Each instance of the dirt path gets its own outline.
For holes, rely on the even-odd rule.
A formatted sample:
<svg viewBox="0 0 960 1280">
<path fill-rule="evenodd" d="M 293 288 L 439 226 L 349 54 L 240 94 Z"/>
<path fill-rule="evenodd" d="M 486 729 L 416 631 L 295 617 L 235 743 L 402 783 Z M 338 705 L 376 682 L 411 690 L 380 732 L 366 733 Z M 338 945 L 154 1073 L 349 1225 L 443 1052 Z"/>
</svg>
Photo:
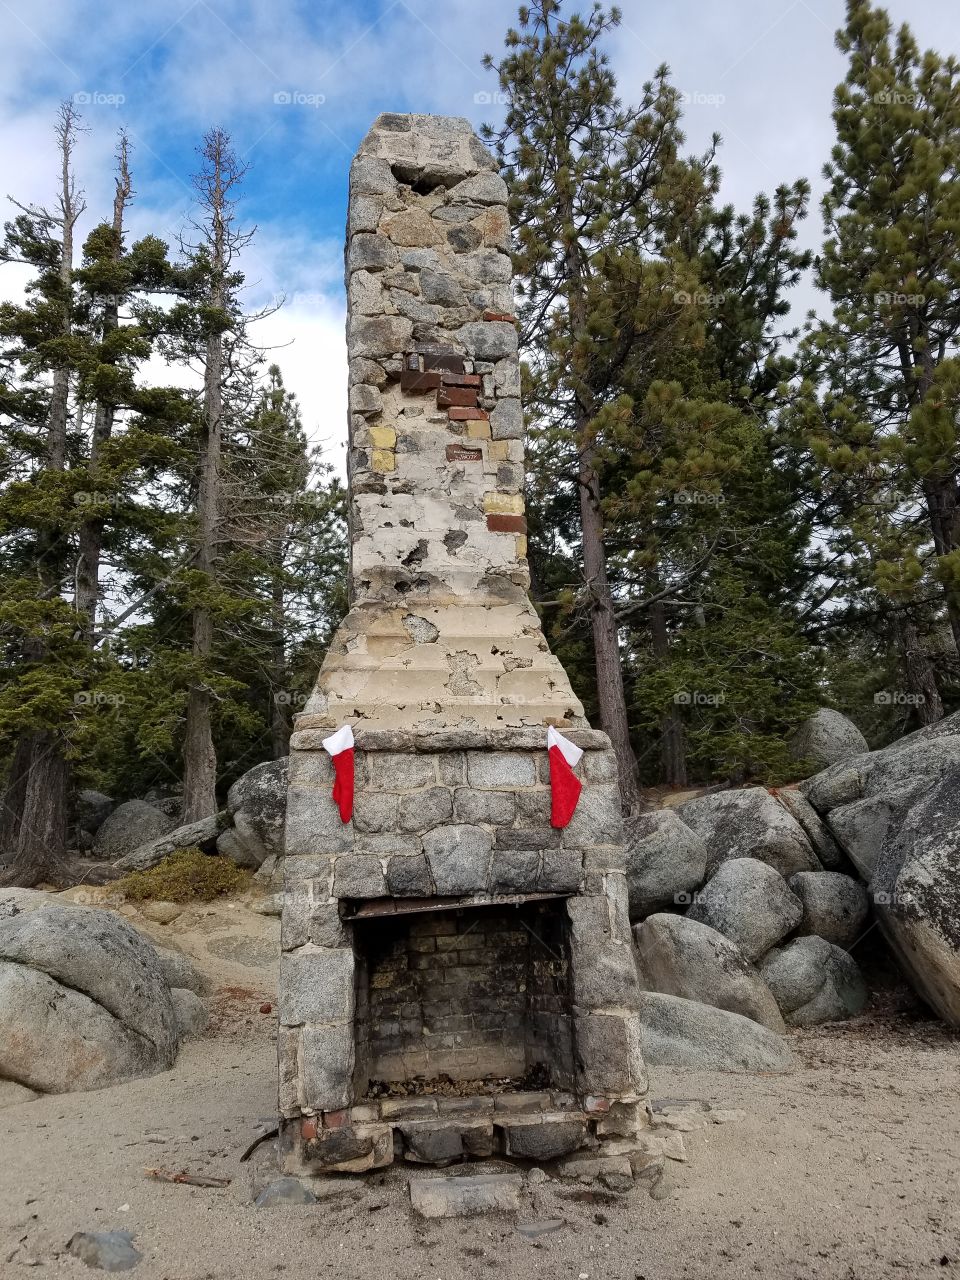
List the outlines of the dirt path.
<svg viewBox="0 0 960 1280">
<path fill-rule="evenodd" d="M 790 1078 L 655 1071 L 654 1096 L 700 1098 L 746 1111 L 745 1119 L 688 1135 L 688 1163 L 670 1165 L 675 1184 L 669 1197 L 657 1202 L 639 1190 L 622 1200 L 602 1195 L 571 1201 L 546 1190 L 525 1217 L 565 1217 L 562 1229 L 530 1242 L 506 1217 L 426 1224 L 410 1215 L 403 1167 L 364 1180 L 312 1207 L 257 1210 L 251 1204 L 251 1176 L 257 1176 L 257 1161 L 239 1165 L 238 1156 L 273 1119 L 275 1092 L 274 1020 L 258 1013 L 259 994 L 237 990 L 222 999 L 214 1035 L 186 1047 L 172 1072 L 98 1093 L 52 1097 L 0 1110 L 0 1275 L 95 1275 L 62 1248 L 75 1230 L 131 1230 L 145 1257 L 132 1274 L 139 1280 L 296 1280 L 331 1275 L 340 1280 L 453 1279 L 497 1274 L 619 1280 L 746 1277 L 870 1279 L 960 1274 L 960 1039 L 929 1022 L 875 1022 L 794 1037 L 804 1067 Z M 228 1189 L 210 1190 L 151 1182 L 143 1171 L 155 1165 L 233 1178 Z"/>
</svg>

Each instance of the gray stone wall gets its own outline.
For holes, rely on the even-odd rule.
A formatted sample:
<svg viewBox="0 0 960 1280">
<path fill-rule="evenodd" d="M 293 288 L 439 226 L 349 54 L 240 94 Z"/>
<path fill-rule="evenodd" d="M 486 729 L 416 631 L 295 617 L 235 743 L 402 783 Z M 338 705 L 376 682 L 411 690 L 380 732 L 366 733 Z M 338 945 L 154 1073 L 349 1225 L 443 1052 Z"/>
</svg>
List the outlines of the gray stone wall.
<svg viewBox="0 0 960 1280">
<path fill-rule="evenodd" d="M 635 1014 L 637 985 L 629 928 L 619 798 L 611 749 L 587 750 L 580 768 L 586 783 L 576 814 L 566 829 L 554 830 L 549 821 L 548 759 L 545 750 L 469 750 L 442 752 L 357 751 L 355 821 L 344 827 L 331 797 L 332 763 L 323 751 L 294 751 L 291 756 L 282 941 L 280 1020 L 289 1050 L 296 1058 L 307 1041 L 315 1058 L 322 1047 L 324 1072 L 306 1071 L 285 1099 L 286 1112 L 336 1110 L 355 1100 L 356 1044 L 351 1029 L 357 1013 L 357 927 L 341 917 L 341 902 L 392 897 L 494 899 L 499 895 L 550 893 L 574 895 L 565 900 L 577 1087 L 581 1093 L 636 1099 L 645 1090 Z M 589 741 L 605 743 L 603 735 L 589 735 Z"/>
</svg>

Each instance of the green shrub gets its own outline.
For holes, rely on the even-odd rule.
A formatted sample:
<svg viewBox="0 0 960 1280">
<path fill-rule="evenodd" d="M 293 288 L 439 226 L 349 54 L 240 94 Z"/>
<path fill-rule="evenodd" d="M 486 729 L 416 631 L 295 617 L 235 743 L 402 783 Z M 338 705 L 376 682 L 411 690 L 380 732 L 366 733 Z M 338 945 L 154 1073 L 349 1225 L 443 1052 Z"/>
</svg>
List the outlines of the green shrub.
<svg viewBox="0 0 960 1280">
<path fill-rule="evenodd" d="M 242 892 L 249 887 L 253 873 L 238 867 L 228 859 L 203 853 L 198 847 L 189 847 L 176 850 L 150 869 L 133 872 L 116 881 L 113 887 L 123 893 L 126 898 L 133 901 L 154 900 L 182 903 L 192 901 L 210 901 L 217 897 Z"/>
</svg>

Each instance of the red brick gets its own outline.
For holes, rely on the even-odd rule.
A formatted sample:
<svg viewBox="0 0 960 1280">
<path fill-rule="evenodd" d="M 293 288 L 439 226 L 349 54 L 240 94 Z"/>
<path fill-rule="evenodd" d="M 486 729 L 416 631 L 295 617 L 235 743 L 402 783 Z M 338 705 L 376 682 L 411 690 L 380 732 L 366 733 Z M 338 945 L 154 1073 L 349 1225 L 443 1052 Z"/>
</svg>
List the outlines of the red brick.
<svg viewBox="0 0 960 1280">
<path fill-rule="evenodd" d="M 446 457 L 448 461 L 455 462 L 482 462 L 482 450 L 479 448 L 469 448 L 464 446 L 452 444 L 446 445 Z"/>
<path fill-rule="evenodd" d="M 472 420 L 484 421 L 489 419 L 488 413 L 482 409 L 469 407 L 454 407 L 449 410 L 448 416 L 451 421 L 474 421 Z"/>
<path fill-rule="evenodd" d="M 431 371 L 424 372 L 404 369 L 401 373 L 400 385 L 402 390 L 414 392 L 427 392 L 439 389 L 441 384 L 439 372 Z"/>
<path fill-rule="evenodd" d="M 303 1140 L 308 1141 L 314 1140 L 317 1136 L 318 1122 L 317 1117 L 313 1116 L 307 1116 L 301 1122 L 301 1136 Z"/>
<path fill-rule="evenodd" d="M 525 517 L 513 515 L 495 514 L 488 514 L 487 519 L 487 527 L 489 531 L 506 533 L 523 534 L 527 533 L 527 523 Z"/>
<path fill-rule="evenodd" d="M 346 1126 L 350 1120 L 350 1109 L 340 1109 L 342 1110 L 330 1111 L 323 1113 L 323 1127 L 329 1129 L 337 1129 Z"/>
<path fill-rule="evenodd" d="M 610 1102 L 608 1098 L 597 1096 L 587 1096 L 584 1100 L 584 1111 L 588 1113 L 607 1113 L 610 1109 Z"/>
<path fill-rule="evenodd" d="M 483 316 L 484 321 L 502 322 L 515 323 L 515 318 L 512 314 L 490 311 L 484 311 Z"/>
<path fill-rule="evenodd" d="M 467 407 L 477 407 L 477 389 L 471 388 L 441 387 L 437 394 L 437 407 L 441 409 L 454 406 Z"/>
<path fill-rule="evenodd" d="M 445 371 L 441 375 L 442 384 L 445 386 L 462 387 L 479 387 L 481 384 L 481 378 L 479 374 L 454 373 Z"/>
</svg>

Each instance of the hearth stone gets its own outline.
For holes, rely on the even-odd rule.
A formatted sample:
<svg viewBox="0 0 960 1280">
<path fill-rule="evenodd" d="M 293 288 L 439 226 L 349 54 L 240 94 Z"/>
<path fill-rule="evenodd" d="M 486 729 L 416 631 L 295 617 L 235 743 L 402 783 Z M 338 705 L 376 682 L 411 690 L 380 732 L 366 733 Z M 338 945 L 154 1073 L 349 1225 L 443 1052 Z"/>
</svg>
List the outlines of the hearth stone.
<svg viewBox="0 0 960 1280">
<path fill-rule="evenodd" d="M 605 735 L 589 728 L 563 668 L 551 653 L 530 600 L 523 504 L 523 430 L 516 328 L 512 323 L 506 187 L 466 120 L 390 114 L 376 120 L 351 168 L 347 266 L 349 314 L 351 607 L 328 650 L 311 699 L 292 736 L 287 810 L 278 1037 L 282 1160 L 288 1174 L 359 1173 L 401 1159 L 438 1165 L 497 1156 L 544 1160 L 635 1138 L 646 1124 L 646 1078 L 639 1040 L 639 992 L 630 936 L 616 760 Z M 570 825 L 552 828 L 546 725 L 554 725 L 585 752 L 577 770 L 584 789 Z M 356 792 L 352 820 L 344 824 L 331 796 L 333 767 L 322 740 L 346 722 L 354 730 Z"/>
</svg>

